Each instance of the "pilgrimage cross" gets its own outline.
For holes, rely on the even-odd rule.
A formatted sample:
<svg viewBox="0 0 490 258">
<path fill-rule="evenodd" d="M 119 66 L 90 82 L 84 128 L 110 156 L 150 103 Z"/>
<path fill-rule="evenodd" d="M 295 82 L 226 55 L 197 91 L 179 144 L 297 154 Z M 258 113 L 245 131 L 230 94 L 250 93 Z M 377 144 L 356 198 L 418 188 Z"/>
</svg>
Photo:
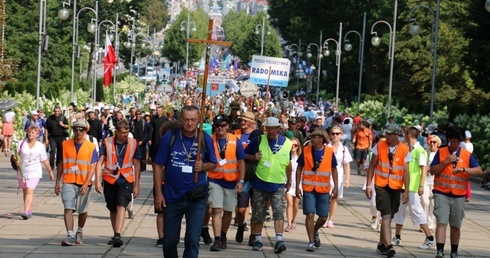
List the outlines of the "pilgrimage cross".
<svg viewBox="0 0 490 258">
<path fill-rule="evenodd" d="M 200 116 L 199 122 L 198 139 L 198 145 L 196 157 L 196 161 L 201 161 L 201 150 L 203 134 L 203 124 L 205 113 L 205 106 L 207 87 L 207 83 L 209 71 L 209 65 L 211 49 L 211 45 L 230 46 L 233 44 L 231 42 L 217 41 L 212 39 L 213 27 L 213 21 L 214 20 L 210 19 L 208 25 L 208 35 L 206 40 L 188 38 L 186 41 L 190 43 L 203 44 L 206 46 L 206 51 L 204 75 L 203 83 L 202 88 L 202 94 Z M 198 171 L 194 171 L 194 183 L 197 183 L 198 179 Z"/>
</svg>

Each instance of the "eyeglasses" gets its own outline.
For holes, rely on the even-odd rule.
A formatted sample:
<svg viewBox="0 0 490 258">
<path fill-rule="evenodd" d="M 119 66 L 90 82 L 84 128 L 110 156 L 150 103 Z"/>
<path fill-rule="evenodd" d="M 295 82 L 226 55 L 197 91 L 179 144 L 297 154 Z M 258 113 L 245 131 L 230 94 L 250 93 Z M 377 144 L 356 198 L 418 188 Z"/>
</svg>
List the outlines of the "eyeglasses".
<svg viewBox="0 0 490 258">
<path fill-rule="evenodd" d="M 73 128 L 74 132 L 83 132 L 87 129 L 84 128 L 78 127 L 77 128 Z"/>
<path fill-rule="evenodd" d="M 340 135 L 343 133 L 337 132 L 332 132 L 331 135 Z"/>
<path fill-rule="evenodd" d="M 437 144 L 437 142 L 435 141 L 431 141 L 428 143 L 433 144 Z"/>
<path fill-rule="evenodd" d="M 227 126 L 229 124 L 224 123 L 226 124 L 223 124 L 215 125 L 216 127 L 223 128 Z"/>
</svg>

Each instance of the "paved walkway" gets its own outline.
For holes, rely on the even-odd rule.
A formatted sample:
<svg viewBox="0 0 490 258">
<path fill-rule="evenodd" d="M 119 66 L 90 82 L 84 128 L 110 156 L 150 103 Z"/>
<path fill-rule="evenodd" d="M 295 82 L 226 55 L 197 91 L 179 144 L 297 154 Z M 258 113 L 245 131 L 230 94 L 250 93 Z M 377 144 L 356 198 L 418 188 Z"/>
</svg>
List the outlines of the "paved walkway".
<svg viewBox="0 0 490 258">
<path fill-rule="evenodd" d="M 36 188 L 33 210 L 33 217 L 26 221 L 21 219 L 20 215 L 23 210 L 22 199 L 22 191 L 18 192 L 16 179 L 7 158 L 2 155 L 0 159 L 0 177 L 2 181 L 0 188 L 0 258 L 33 257 L 151 257 L 162 256 L 162 250 L 155 247 L 156 240 L 155 217 L 153 213 L 152 182 L 152 172 L 144 172 L 142 176 L 141 193 L 134 206 L 135 218 L 126 220 L 122 236 L 125 244 L 120 248 L 114 248 L 106 244 L 112 234 L 110 223 L 103 196 L 94 191 L 91 196 L 88 221 L 84 229 L 84 245 L 65 247 L 59 245 L 66 235 L 63 219 L 63 208 L 60 197 L 53 194 L 54 183 L 46 176 Z M 209 252 L 209 245 L 201 245 L 199 257 L 381 257 L 374 251 L 380 234 L 369 229 L 370 221 L 369 204 L 361 189 L 365 178 L 354 174 L 351 178 L 351 187 L 345 191 L 344 198 L 340 202 L 335 221 L 335 228 L 321 229 L 322 246 L 313 253 L 306 252 L 307 237 L 304 225 L 304 217 L 300 209 L 297 229 L 283 235 L 288 249 L 280 255 L 274 254 L 275 235 L 272 222 L 267 222 L 263 231 L 264 249 L 260 252 L 253 252 L 246 242 L 249 233 L 245 232 L 245 241 L 239 244 L 234 241 L 236 228 L 232 226 L 228 233 L 228 249 L 220 252 Z M 476 182 L 472 183 L 473 197 L 466 207 L 466 218 L 463 223 L 460 247 L 460 257 L 490 257 L 489 245 L 490 235 L 490 191 L 485 191 Z M 424 235 L 408 220 L 402 236 L 403 246 L 396 247 L 397 257 L 435 257 L 435 250 L 421 250 L 416 247 L 424 241 Z M 182 225 L 181 240 L 179 247 L 179 255 L 183 253 L 183 237 L 185 226 L 185 220 Z M 448 254 L 450 246 L 446 243 L 446 251 Z"/>
</svg>

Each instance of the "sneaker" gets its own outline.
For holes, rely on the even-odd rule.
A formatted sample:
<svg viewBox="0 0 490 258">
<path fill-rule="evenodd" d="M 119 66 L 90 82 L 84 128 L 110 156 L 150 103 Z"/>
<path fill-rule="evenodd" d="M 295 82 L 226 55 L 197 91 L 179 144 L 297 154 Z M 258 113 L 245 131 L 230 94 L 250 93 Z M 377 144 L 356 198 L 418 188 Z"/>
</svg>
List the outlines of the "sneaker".
<svg viewBox="0 0 490 258">
<path fill-rule="evenodd" d="M 379 232 L 381 231 L 381 223 L 378 223 L 377 228 L 376 226 L 376 231 Z"/>
<path fill-rule="evenodd" d="M 306 249 L 306 251 L 310 252 L 314 252 L 315 251 L 315 247 L 314 243 L 309 243 Z"/>
<path fill-rule="evenodd" d="M 83 233 L 81 231 L 77 231 L 75 237 L 75 244 L 83 244 Z"/>
<path fill-rule="evenodd" d="M 249 241 L 248 245 L 252 247 L 254 246 L 255 240 L 255 235 L 252 235 L 252 233 L 249 237 Z"/>
<path fill-rule="evenodd" d="M 283 241 L 277 241 L 275 245 L 275 247 L 274 252 L 276 253 L 280 253 L 286 250 L 287 249 L 286 246 Z"/>
<path fill-rule="evenodd" d="M 221 238 L 222 238 L 221 243 L 221 247 L 224 251 L 227 247 L 227 237 L 222 235 Z"/>
<path fill-rule="evenodd" d="M 393 245 L 389 245 L 386 249 L 386 254 L 388 258 L 394 257 L 396 253 L 395 248 L 394 250 Z"/>
<path fill-rule="evenodd" d="M 261 251 L 261 250 L 263 246 L 262 242 L 258 241 L 255 241 L 253 244 L 252 252 L 253 251 Z"/>
<path fill-rule="evenodd" d="M 395 236 L 394 236 L 391 242 L 392 245 L 397 246 L 401 245 L 402 242 L 401 239 Z"/>
<path fill-rule="evenodd" d="M 450 256 L 450 258 L 458 258 L 458 254 L 456 253 L 451 253 Z"/>
<path fill-rule="evenodd" d="M 236 237 L 235 238 L 236 242 L 241 243 L 243 242 L 244 228 L 244 226 L 239 226 L 237 229 Z"/>
<path fill-rule="evenodd" d="M 210 251 L 222 251 L 222 246 L 220 241 L 215 241 L 211 247 L 210 246 Z"/>
<path fill-rule="evenodd" d="M 113 245 L 114 241 L 114 237 L 110 237 L 112 238 L 108 241 L 107 245 Z"/>
<path fill-rule="evenodd" d="M 268 210 L 266 213 L 266 222 L 270 222 L 272 219 Z"/>
<path fill-rule="evenodd" d="M 314 246 L 316 247 L 320 247 L 321 243 L 320 236 L 319 238 L 319 234 L 317 231 L 314 235 Z"/>
<path fill-rule="evenodd" d="M 327 227 L 330 228 L 334 228 L 334 225 L 332 221 L 327 221 Z"/>
<path fill-rule="evenodd" d="M 203 227 L 201 231 L 201 235 L 200 236 L 202 237 L 205 244 L 211 244 L 213 241 L 209 233 L 209 227 Z"/>
<path fill-rule="evenodd" d="M 418 247 L 419 249 L 423 249 L 425 250 L 431 248 L 435 246 L 435 239 L 432 241 L 430 241 L 430 240 L 426 238 L 426 239 L 423 244 Z"/>
<path fill-rule="evenodd" d="M 163 238 L 161 238 L 157 239 L 157 241 L 155 247 L 160 248 L 164 247 L 163 246 Z"/>
<path fill-rule="evenodd" d="M 113 240 L 113 245 L 111 246 L 115 247 L 119 247 L 123 245 L 123 242 L 121 238 L 119 237 L 114 237 Z"/>
<path fill-rule="evenodd" d="M 244 231 L 248 231 L 249 229 L 249 224 L 248 226 L 247 222 L 244 222 Z"/>
<path fill-rule="evenodd" d="M 32 215 L 28 213 L 22 213 L 21 216 L 24 220 L 27 220 L 32 217 Z"/>
<path fill-rule="evenodd" d="M 376 250 L 378 254 L 382 255 L 386 255 L 387 251 L 386 245 L 384 243 L 380 243 L 377 245 L 377 249 Z"/>
<path fill-rule="evenodd" d="M 377 230 L 378 224 L 378 220 L 377 218 L 373 218 L 371 223 L 371 227 L 373 230 Z"/>
<path fill-rule="evenodd" d="M 444 252 L 442 251 L 437 251 L 437 253 L 435 257 L 436 258 L 444 258 Z"/>
<path fill-rule="evenodd" d="M 62 246 L 71 246 L 75 245 L 75 237 L 73 236 L 68 235 L 61 243 Z"/>
<path fill-rule="evenodd" d="M 128 219 L 132 219 L 134 216 L 132 208 L 131 210 L 126 211 L 128 212 Z"/>
</svg>

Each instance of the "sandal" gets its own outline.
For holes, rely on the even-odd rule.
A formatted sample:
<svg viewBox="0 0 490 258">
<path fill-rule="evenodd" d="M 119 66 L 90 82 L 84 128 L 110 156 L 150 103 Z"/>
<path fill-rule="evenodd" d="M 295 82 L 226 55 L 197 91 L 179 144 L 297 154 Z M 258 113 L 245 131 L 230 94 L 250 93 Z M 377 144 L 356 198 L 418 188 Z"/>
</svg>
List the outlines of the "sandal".
<svg viewBox="0 0 490 258">
<path fill-rule="evenodd" d="M 288 225 L 284 231 L 287 232 L 291 232 L 289 231 L 293 230 L 292 226 L 290 226 Z"/>
<path fill-rule="evenodd" d="M 291 227 L 294 231 L 296 228 L 296 222 L 292 222 Z"/>
</svg>

